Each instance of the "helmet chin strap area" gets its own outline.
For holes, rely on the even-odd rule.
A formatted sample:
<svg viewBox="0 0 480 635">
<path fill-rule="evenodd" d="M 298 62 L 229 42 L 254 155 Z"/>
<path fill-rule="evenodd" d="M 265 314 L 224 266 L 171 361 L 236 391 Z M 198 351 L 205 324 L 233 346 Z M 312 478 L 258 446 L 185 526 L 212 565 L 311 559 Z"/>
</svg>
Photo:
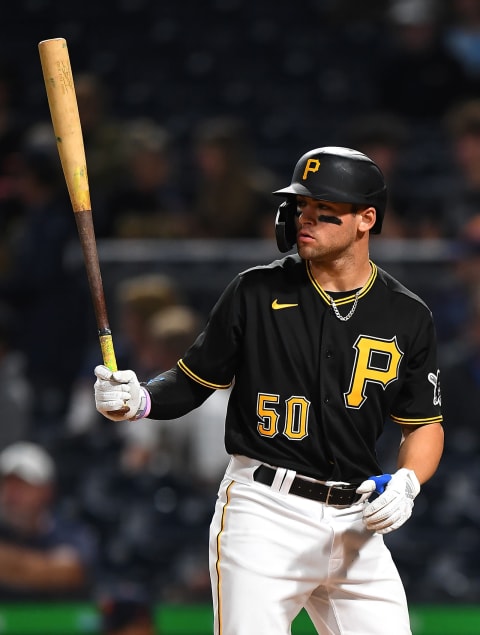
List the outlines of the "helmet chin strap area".
<svg viewBox="0 0 480 635">
<path fill-rule="evenodd" d="M 297 208 L 296 200 L 294 198 L 290 197 L 279 206 L 275 221 L 275 234 L 277 245 L 280 251 L 284 253 L 292 249 L 296 241 L 296 235 L 295 216 Z"/>
</svg>

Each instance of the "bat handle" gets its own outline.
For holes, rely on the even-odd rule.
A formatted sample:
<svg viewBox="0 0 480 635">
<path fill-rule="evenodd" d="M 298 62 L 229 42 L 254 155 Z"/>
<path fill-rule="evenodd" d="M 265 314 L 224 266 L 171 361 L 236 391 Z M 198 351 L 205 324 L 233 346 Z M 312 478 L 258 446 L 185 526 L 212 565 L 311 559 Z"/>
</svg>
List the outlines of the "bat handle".
<svg viewBox="0 0 480 635">
<path fill-rule="evenodd" d="M 113 372 L 118 370 L 113 344 L 112 335 L 110 329 L 105 327 L 99 330 L 99 338 L 103 361 L 106 367 Z M 131 409 L 126 405 L 115 411 L 110 411 L 110 414 L 126 414 Z"/>
<path fill-rule="evenodd" d="M 114 350 L 112 336 L 110 329 L 104 328 L 99 331 L 99 338 L 102 356 L 104 364 L 108 368 L 113 372 L 117 371 L 118 369 Z"/>
</svg>

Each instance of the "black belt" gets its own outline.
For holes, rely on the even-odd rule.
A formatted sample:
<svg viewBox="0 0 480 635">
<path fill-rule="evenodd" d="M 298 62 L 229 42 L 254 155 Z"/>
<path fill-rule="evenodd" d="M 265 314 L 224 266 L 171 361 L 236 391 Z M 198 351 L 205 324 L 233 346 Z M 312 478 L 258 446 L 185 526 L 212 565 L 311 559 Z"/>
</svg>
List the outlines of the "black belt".
<svg viewBox="0 0 480 635">
<path fill-rule="evenodd" d="M 295 476 L 291 485 L 288 493 L 314 500 L 322 502 L 328 505 L 337 506 L 348 506 L 353 504 L 359 500 L 361 496 L 356 493 L 357 485 L 340 485 L 330 486 L 317 482 L 309 481 Z M 277 470 L 261 464 L 255 471 L 253 477 L 255 481 L 266 485 L 271 486 L 274 480 Z"/>
</svg>

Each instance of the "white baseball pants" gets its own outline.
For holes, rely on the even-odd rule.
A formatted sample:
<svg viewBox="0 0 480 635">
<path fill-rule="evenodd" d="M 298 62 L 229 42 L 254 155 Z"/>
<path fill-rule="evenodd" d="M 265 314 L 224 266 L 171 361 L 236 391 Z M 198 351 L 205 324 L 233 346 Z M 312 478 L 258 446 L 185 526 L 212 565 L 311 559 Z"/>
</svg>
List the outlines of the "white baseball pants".
<svg viewBox="0 0 480 635">
<path fill-rule="evenodd" d="M 347 507 L 335 507 L 284 492 L 295 472 L 280 469 L 279 476 L 270 487 L 253 481 L 253 472 L 260 462 L 236 455 L 231 459 L 221 484 L 210 531 L 210 569 L 213 597 L 215 635 L 290 635 L 292 622 L 303 607 L 307 611 L 319 635 L 398 635 L 411 635 L 405 592 L 396 567 L 381 535 L 366 531 L 362 521 L 362 503 Z"/>
</svg>

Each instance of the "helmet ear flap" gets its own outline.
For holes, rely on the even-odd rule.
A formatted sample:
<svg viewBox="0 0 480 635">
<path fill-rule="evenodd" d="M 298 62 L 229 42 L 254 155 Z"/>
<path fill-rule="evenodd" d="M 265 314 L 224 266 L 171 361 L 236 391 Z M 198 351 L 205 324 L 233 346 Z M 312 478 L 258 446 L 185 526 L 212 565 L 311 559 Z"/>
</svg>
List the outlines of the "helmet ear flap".
<svg viewBox="0 0 480 635">
<path fill-rule="evenodd" d="M 275 223 L 275 235 L 278 248 L 282 252 L 287 252 L 292 248 L 296 241 L 296 231 L 295 218 L 297 210 L 296 198 L 291 198 L 281 203 L 278 208 Z"/>
</svg>

